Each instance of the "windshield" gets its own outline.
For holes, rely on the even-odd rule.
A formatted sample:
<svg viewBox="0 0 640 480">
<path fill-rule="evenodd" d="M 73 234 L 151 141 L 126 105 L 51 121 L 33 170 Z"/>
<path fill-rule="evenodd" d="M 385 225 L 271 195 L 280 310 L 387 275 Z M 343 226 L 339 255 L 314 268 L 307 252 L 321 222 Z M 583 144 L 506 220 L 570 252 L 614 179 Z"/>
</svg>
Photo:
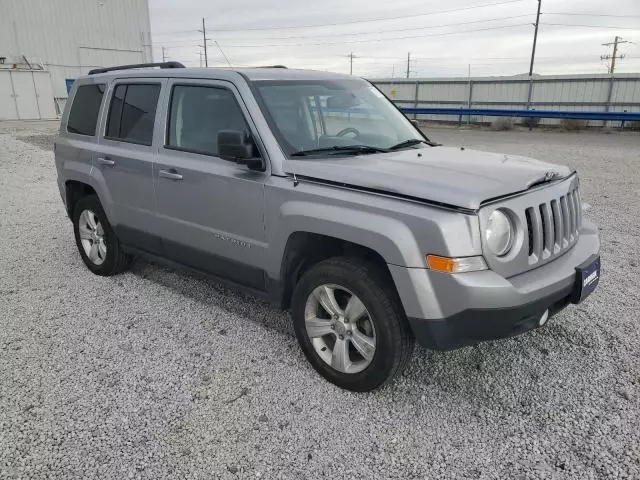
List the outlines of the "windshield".
<svg viewBox="0 0 640 480">
<path fill-rule="evenodd" d="M 353 145 L 353 153 L 377 153 L 395 147 L 415 148 L 415 144 L 422 145 L 425 140 L 402 113 L 398 111 L 384 95 L 366 81 L 358 79 L 304 81 L 298 80 L 276 81 L 258 81 L 254 83 L 261 108 L 283 149 L 289 156 L 306 155 L 347 154 Z"/>
</svg>

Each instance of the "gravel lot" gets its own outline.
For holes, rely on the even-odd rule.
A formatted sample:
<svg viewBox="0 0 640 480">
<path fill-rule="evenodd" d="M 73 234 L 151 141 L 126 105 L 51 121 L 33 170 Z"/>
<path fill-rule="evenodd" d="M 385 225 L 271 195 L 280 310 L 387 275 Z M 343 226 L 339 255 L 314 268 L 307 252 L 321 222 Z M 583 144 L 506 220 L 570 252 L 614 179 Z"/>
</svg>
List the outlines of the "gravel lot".
<svg viewBox="0 0 640 480">
<path fill-rule="evenodd" d="M 404 376 L 392 385 L 367 395 L 341 391 L 319 377 L 306 362 L 297 345 L 288 316 L 251 297 L 228 290 L 214 282 L 140 262 L 129 272 L 113 278 L 94 277 L 81 263 L 56 185 L 51 142 L 55 124 L 0 124 L 0 478 L 271 478 L 294 479 L 339 478 L 565 479 L 640 478 L 640 223 L 640 134 L 504 132 L 446 129 L 429 130 L 432 137 L 440 142 L 527 155 L 575 165 L 581 171 L 583 198 L 592 205 L 589 215 L 602 227 L 603 278 L 596 293 L 583 305 L 569 307 L 544 328 L 520 337 L 446 353 L 418 349 Z"/>
</svg>

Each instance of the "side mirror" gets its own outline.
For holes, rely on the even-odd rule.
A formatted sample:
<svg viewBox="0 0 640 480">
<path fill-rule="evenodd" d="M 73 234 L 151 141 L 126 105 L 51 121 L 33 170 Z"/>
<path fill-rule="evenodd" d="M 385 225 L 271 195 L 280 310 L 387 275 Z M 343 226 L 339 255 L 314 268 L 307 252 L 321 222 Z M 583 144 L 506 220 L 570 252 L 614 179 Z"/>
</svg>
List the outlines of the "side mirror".
<svg viewBox="0 0 640 480">
<path fill-rule="evenodd" d="M 239 164 L 246 165 L 249 169 L 256 170 L 264 170 L 264 164 L 262 158 L 255 158 L 253 155 L 254 146 L 250 140 L 245 138 L 244 132 L 233 130 L 220 130 L 217 135 L 218 145 L 218 150 L 220 157 L 226 158 Z"/>
<path fill-rule="evenodd" d="M 419 121 L 415 119 L 411 119 L 410 121 L 415 128 L 420 129 Z"/>
</svg>

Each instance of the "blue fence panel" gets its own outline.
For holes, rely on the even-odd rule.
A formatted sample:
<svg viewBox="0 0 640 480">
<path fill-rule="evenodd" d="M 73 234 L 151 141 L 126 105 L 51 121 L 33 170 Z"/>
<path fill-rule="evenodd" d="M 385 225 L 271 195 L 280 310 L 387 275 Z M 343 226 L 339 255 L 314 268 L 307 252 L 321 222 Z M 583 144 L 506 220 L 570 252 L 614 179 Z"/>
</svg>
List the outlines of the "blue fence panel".
<svg viewBox="0 0 640 480">
<path fill-rule="evenodd" d="M 408 108 L 404 107 L 399 109 L 406 114 L 450 115 L 465 116 L 497 116 L 516 117 L 547 118 L 574 119 L 612 121 L 633 121 L 640 120 L 640 112 L 609 112 L 587 111 L 570 111 L 548 110 L 523 110 L 468 108 Z"/>
</svg>

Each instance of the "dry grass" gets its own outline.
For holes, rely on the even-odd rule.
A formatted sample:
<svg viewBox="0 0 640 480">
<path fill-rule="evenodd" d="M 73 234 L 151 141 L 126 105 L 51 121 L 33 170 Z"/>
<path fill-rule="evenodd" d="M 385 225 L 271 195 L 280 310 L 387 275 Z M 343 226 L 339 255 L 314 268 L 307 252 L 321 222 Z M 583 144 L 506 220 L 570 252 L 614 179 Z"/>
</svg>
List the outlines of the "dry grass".
<svg viewBox="0 0 640 480">
<path fill-rule="evenodd" d="M 563 128 L 568 131 L 577 131 L 584 130 L 588 125 L 588 120 L 570 119 L 562 119 L 560 123 Z"/>
<path fill-rule="evenodd" d="M 506 117 L 500 117 L 493 121 L 491 126 L 492 130 L 497 131 L 506 131 L 514 129 L 514 122 L 512 118 Z"/>
<path fill-rule="evenodd" d="M 523 126 L 524 126 L 530 129 L 536 128 L 539 126 L 541 119 L 537 117 L 523 117 L 521 122 Z"/>
</svg>

